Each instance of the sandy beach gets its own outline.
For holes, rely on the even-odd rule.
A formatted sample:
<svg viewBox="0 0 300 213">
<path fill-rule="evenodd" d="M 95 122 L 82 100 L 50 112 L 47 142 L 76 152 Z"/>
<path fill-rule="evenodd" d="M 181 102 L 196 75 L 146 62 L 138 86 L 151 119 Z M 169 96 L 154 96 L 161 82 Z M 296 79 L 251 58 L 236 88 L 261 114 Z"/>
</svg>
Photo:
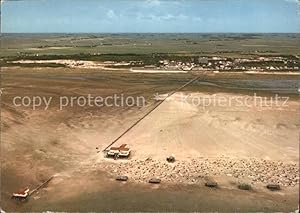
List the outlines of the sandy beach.
<svg viewBox="0 0 300 213">
<path fill-rule="evenodd" d="M 238 98 L 248 98 L 253 102 L 253 96 L 238 96 L 234 94 L 213 94 L 194 93 L 186 94 L 176 93 L 165 102 L 154 112 L 145 119 L 135 128 L 118 141 L 116 145 L 126 143 L 133 149 L 132 157 L 127 161 L 114 161 L 108 167 L 113 175 L 127 175 L 132 179 L 139 182 L 144 182 L 153 177 L 158 177 L 165 181 L 173 183 L 196 183 L 206 177 L 226 177 L 236 181 L 244 181 L 257 184 L 277 183 L 286 187 L 293 187 L 299 185 L 298 142 L 298 128 L 299 102 L 290 100 L 285 107 L 281 101 L 277 106 L 257 106 L 253 107 L 241 106 L 237 107 L 234 101 L 231 106 L 207 106 L 195 104 L 196 98 L 201 98 L 213 103 L 211 99 L 226 98 L 234 100 Z M 178 160 L 174 163 L 167 163 L 166 158 L 171 155 Z M 104 160 L 109 164 L 111 161 Z"/>
<path fill-rule="evenodd" d="M 55 72 L 45 74 L 40 71 L 29 74 L 11 74 L 7 72 L 3 81 L 5 85 L 3 109 L 1 113 L 3 121 L 2 147 L 2 202 L 1 207 L 7 211 L 19 211 L 74 210 L 72 207 L 83 210 L 118 210 L 122 208 L 129 212 L 134 204 L 126 203 L 130 198 L 140 202 L 143 207 L 150 210 L 154 206 L 147 203 L 151 196 L 159 196 L 163 204 L 154 209 L 180 210 L 185 206 L 191 210 L 213 210 L 214 203 L 220 193 L 224 196 L 218 198 L 219 208 L 225 205 L 228 211 L 233 211 L 237 208 L 232 201 L 235 194 L 242 198 L 239 208 L 258 211 L 263 209 L 274 210 L 291 211 L 297 208 L 299 184 L 299 144 L 298 140 L 299 120 L 299 100 L 284 93 L 279 95 L 283 98 L 276 103 L 270 99 L 274 94 L 268 94 L 263 106 L 254 101 L 262 95 L 253 96 L 252 92 L 245 94 L 237 91 L 225 92 L 216 90 L 220 87 L 208 87 L 205 81 L 196 83 L 184 91 L 175 93 L 113 145 L 128 144 L 132 151 L 129 159 L 121 159 L 115 160 L 106 158 L 102 150 L 131 125 L 157 104 L 154 96 L 157 92 L 163 97 L 192 78 L 183 74 L 173 74 L 168 77 L 172 84 L 166 86 L 166 76 L 145 74 L 141 84 L 139 73 L 112 73 L 66 74 L 60 79 Z M 46 111 L 42 108 L 34 110 L 24 107 L 13 107 L 11 98 L 21 94 L 50 95 L 56 97 L 63 95 L 70 96 L 89 93 L 106 96 L 112 93 L 121 93 L 122 91 L 135 96 L 142 95 L 146 97 L 147 103 L 145 107 L 107 107 L 97 108 L 67 107 L 60 111 L 55 102 Z M 11 201 L 11 193 L 19 188 L 26 186 L 33 188 L 54 174 L 55 178 L 47 186 L 31 197 L 28 202 L 20 205 Z M 204 185 L 207 180 L 216 181 L 220 188 L 210 192 Z M 250 192 L 243 192 L 237 188 L 239 183 L 249 183 L 254 189 Z M 280 184 L 281 188 L 279 192 L 268 191 L 265 186 L 270 183 Z M 129 177 L 127 183 L 120 183 L 114 180 L 118 175 L 125 175 Z M 154 186 L 148 183 L 149 178 L 161 178 L 161 184 Z M 205 200 L 208 205 L 193 206 L 197 199 Z M 167 163 L 166 158 L 171 155 L 177 160 L 173 163 Z M 103 202 L 95 202 L 98 196 L 107 199 L 107 205 Z M 210 82 L 217 84 L 219 77 L 210 76 Z M 114 200 L 119 200 L 114 208 L 108 204 Z M 278 207 L 278 201 L 283 199 L 287 201 Z M 241 104 L 240 100 L 245 100 L 248 105 Z M 44 89 L 50 80 L 51 86 Z M 187 197 L 186 203 L 178 201 L 183 200 Z M 117 194 L 117 188 L 123 189 Z M 138 193 L 146 194 L 135 197 Z M 286 103 L 285 96 L 290 97 Z M 232 76 L 228 81 L 233 83 Z M 173 203 L 168 208 L 167 203 Z M 233 77 L 239 79 L 244 76 Z M 257 199 L 257 203 L 250 202 Z M 184 192 L 181 197 L 180 191 Z"/>
</svg>

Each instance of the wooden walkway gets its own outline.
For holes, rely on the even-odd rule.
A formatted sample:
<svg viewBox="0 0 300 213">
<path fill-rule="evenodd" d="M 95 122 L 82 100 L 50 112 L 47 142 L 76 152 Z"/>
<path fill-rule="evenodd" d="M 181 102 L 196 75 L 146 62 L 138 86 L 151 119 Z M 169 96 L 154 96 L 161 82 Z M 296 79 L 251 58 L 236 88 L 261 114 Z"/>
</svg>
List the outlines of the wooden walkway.
<svg viewBox="0 0 300 213">
<path fill-rule="evenodd" d="M 154 108 L 153 108 L 139 119 L 127 129 L 118 137 L 107 146 L 103 151 L 104 152 L 121 138 L 133 128 L 139 123 L 146 117 L 150 114 L 157 108 L 168 98 L 177 92 L 181 90 L 187 86 L 200 78 L 200 76 L 196 76 L 196 77 L 186 83 L 182 86 L 176 89 L 171 92 L 163 99 L 158 101 L 158 104 L 155 105 Z"/>
<path fill-rule="evenodd" d="M 30 196 L 35 193 L 40 189 L 42 188 L 51 181 L 54 177 L 55 176 L 51 176 L 51 177 L 38 186 L 36 188 L 29 192 L 28 196 Z"/>
</svg>

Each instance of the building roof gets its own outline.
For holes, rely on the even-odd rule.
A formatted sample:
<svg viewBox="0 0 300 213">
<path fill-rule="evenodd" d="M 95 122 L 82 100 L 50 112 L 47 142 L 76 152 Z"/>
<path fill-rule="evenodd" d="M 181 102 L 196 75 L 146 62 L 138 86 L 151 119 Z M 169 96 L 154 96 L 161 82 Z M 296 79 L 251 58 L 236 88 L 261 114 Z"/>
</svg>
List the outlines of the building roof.
<svg viewBox="0 0 300 213">
<path fill-rule="evenodd" d="M 131 149 L 127 148 L 126 149 L 127 144 L 122 144 L 121 146 L 117 147 L 111 147 L 110 150 L 126 151 L 129 151 Z"/>
<path fill-rule="evenodd" d="M 21 189 L 14 193 L 13 192 L 13 196 L 18 197 L 24 197 L 28 196 L 28 194 L 30 190 L 27 186 L 26 188 Z"/>
</svg>

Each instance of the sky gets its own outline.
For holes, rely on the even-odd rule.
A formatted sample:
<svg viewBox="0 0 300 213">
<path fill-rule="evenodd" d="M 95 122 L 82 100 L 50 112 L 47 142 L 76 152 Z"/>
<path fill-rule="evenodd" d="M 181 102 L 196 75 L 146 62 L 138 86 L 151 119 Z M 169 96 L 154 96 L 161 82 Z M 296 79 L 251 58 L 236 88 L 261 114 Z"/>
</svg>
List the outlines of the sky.
<svg viewBox="0 0 300 213">
<path fill-rule="evenodd" d="M 226 33 L 230 32 L 243 33 L 300 33 L 300 0 L 5 0 L 1 2 L 1 31 L 5 33 L 192 33 Z"/>
</svg>

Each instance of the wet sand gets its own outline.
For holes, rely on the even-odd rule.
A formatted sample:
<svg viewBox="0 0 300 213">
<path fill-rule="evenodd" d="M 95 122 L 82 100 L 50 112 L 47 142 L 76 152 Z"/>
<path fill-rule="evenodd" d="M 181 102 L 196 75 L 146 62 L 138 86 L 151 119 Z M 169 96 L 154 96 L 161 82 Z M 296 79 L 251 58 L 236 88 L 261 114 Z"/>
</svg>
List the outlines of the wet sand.
<svg viewBox="0 0 300 213">
<path fill-rule="evenodd" d="M 116 182 L 113 177 L 97 170 L 88 174 L 78 172 L 71 177 L 57 177 L 48 187 L 41 190 L 24 203 L 18 203 L 12 202 L 6 203 L 6 209 L 10 211 L 32 212 L 51 211 L 83 212 L 90 211 L 102 212 L 105 211 L 123 211 L 128 212 L 147 211 L 151 212 L 164 211 L 169 211 L 183 212 L 192 211 L 245 212 L 271 212 L 278 211 L 289 212 L 293 211 L 297 208 L 298 194 L 298 190 L 288 190 L 284 189 L 279 192 L 271 192 L 266 189 L 260 190 L 244 191 L 237 189 L 237 184 L 231 181 L 227 187 L 221 186 L 217 189 L 212 189 L 205 187 L 201 184 L 170 184 L 164 183 L 159 185 L 143 184 L 136 184 L 129 179 L 127 183 L 121 182 Z M 7 199 L 4 195 L 2 199 Z"/>
</svg>

